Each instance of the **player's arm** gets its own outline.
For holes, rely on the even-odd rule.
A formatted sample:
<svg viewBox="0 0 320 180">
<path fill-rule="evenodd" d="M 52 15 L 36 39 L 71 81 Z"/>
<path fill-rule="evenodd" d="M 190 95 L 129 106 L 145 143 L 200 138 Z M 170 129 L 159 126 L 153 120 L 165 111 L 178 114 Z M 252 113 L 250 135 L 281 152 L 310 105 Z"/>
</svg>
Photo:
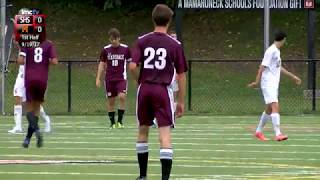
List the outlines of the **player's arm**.
<svg viewBox="0 0 320 180">
<path fill-rule="evenodd" d="M 136 83 L 138 83 L 139 75 L 139 67 L 138 67 L 141 61 L 142 56 L 141 53 L 140 47 L 138 43 L 139 42 L 136 42 L 133 47 L 131 51 L 131 62 L 129 64 L 129 69 Z"/>
<path fill-rule="evenodd" d="M 281 73 L 289 77 L 298 85 L 302 84 L 301 83 L 301 79 L 292 73 L 287 70 L 283 67 L 281 67 Z"/>
<path fill-rule="evenodd" d="M 180 106 L 184 106 L 181 108 L 184 109 L 185 100 L 186 88 L 186 74 L 184 73 L 180 73 L 182 74 L 177 74 L 177 75 L 176 79 L 177 77 L 178 85 L 179 89 L 177 93 L 177 101 L 179 105 L 180 103 Z M 176 113 L 176 117 L 181 117 L 183 113 L 183 110 L 182 112 L 178 111 Z"/>
<path fill-rule="evenodd" d="M 100 87 L 101 85 L 101 77 L 102 71 L 103 73 L 106 68 L 107 66 L 107 61 L 108 57 L 107 57 L 104 49 L 102 49 L 100 55 L 100 59 L 97 72 L 96 81 L 96 87 Z"/>
<path fill-rule="evenodd" d="M 255 81 L 252 82 L 248 84 L 248 87 L 256 87 L 259 83 L 261 79 L 262 73 L 265 69 L 265 66 L 261 65 L 260 66 L 257 73 Z"/>
<path fill-rule="evenodd" d="M 50 64 L 55 65 L 56 65 L 60 62 L 58 62 L 58 58 L 53 58 L 50 60 Z"/>
<path fill-rule="evenodd" d="M 136 81 L 134 82 L 138 82 L 139 74 L 139 70 L 138 65 L 134 62 L 130 62 L 129 65 L 129 69 L 132 75 L 134 80 Z"/>
<path fill-rule="evenodd" d="M 54 45 L 52 44 L 50 47 L 50 64 L 53 65 L 57 65 L 59 63 L 58 60 L 56 50 Z"/>
<path fill-rule="evenodd" d="M 186 73 L 188 69 L 186 60 L 182 46 L 181 45 L 176 48 L 176 49 L 174 61 L 174 66 L 176 70 L 177 74 L 177 80 L 179 89 L 177 93 L 177 103 L 175 115 L 178 119 L 180 117 L 184 114 L 185 104 L 186 85 Z"/>
<path fill-rule="evenodd" d="M 99 87 L 101 86 L 101 77 L 102 73 L 106 67 L 106 63 L 102 61 L 100 61 L 98 67 L 96 79 L 96 86 Z"/>
</svg>

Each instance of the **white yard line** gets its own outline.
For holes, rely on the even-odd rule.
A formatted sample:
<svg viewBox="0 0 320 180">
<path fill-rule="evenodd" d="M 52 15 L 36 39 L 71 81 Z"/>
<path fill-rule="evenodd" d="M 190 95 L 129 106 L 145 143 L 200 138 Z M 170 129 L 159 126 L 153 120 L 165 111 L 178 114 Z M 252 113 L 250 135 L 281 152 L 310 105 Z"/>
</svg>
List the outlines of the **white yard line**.
<svg viewBox="0 0 320 180">
<path fill-rule="evenodd" d="M 320 148 L 320 145 L 312 145 L 288 144 L 284 145 L 282 144 L 244 144 L 224 143 L 212 143 L 206 142 L 208 143 L 192 143 L 176 142 L 171 143 L 174 145 L 181 145 L 200 146 L 235 146 L 239 147 L 243 146 L 250 147 L 295 147 L 303 147 L 316 148 Z M 121 145 L 135 144 L 134 142 L 128 143 L 129 142 L 119 141 L 106 141 L 108 142 L 96 141 L 46 141 L 46 144 L 70 144 L 68 145 L 75 144 L 108 144 L 106 145 L 112 144 L 117 144 L 115 145 L 123 144 Z M 0 141 L 0 143 L 21 143 L 21 141 L 14 141 L 8 140 L 10 141 Z M 157 145 L 160 143 L 156 143 L 150 142 L 147 144 L 152 145 Z"/>
<path fill-rule="evenodd" d="M 119 131 L 123 131 L 121 130 L 112 131 L 108 130 L 104 130 L 106 131 L 96 131 L 92 132 L 84 131 L 86 132 L 81 131 L 77 132 L 57 132 L 55 131 L 50 134 L 55 136 L 59 135 L 63 135 L 68 136 L 68 135 L 72 136 L 76 136 L 80 135 L 85 136 L 107 136 L 112 135 L 119 136 Z M 223 137 L 227 136 L 248 137 L 248 136 L 252 137 L 254 135 L 250 133 L 222 133 L 224 132 L 218 133 L 214 133 L 214 130 L 213 133 L 192 133 L 192 136 L 216 136 L 218 137 L 223 136 Z M 308 137 L 313 138 L 320 137 L 320 133 L 301 133 L 303 132 L 294 134 L 289 134 L 289 138 L 298 136 L 301 137 Z M 189 134 L 188 131 L 184 131 L 180 132 L 173 131 L 172 134 L 173 137 L 179 136 L 190 136 L 190 132 Z M 135 131 L 130 132 L 123 130 L 126 136 L 136 136 L 136 132 L 133 132 Z M 155 135 L 158 133 L 154 131 L 155 132 L 150 132 L 150 134 Z M 7 134 L 8 136 L 8 132 L 0 132 L 0 134 Z M 187 137 L 184 139 L 189 138 Z"/>
</svg>

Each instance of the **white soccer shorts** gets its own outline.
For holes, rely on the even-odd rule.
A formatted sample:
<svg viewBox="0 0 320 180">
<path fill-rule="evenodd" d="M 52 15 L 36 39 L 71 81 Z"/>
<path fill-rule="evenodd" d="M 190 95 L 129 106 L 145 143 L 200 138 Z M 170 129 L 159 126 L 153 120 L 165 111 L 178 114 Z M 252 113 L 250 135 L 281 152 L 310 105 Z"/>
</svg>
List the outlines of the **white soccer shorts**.
<svg viewBox="0 0 320 180">
<path fill-rule="evenodd" d="M 170 84 L 169 88 L 171 88 L 173 92 L 175 92 L 179 91 L 178 83 L 177 80 L 175 80 Z"/>
<path fill-rule="evenodd" d="M 24 78 L 21 78 L 18 76 L 15 83 L 14 87 L 13 94 L 15 97 L 17 96 L 22 98 L 22 102 L 25 102 L 26 100 L 26 95 L 24 83 Z"/>
<path fill-rule="evenodd" d="M 264 97 L 265 103 L 266 104 L 270 104 L 274 102 L 278 102 L 278 89 L 276 88 L 262 88 L 262 92 Z"/>
</svg>

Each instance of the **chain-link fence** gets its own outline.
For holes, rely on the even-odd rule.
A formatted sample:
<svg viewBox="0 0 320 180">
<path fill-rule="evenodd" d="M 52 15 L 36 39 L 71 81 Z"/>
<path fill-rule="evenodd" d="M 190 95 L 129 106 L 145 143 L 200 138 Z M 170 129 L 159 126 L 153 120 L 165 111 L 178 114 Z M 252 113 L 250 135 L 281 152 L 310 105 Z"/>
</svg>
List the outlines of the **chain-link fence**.
<svg viewBox="0 0 320 180">
<path fill-rule="evenodd" d="M 189 63 L 188 82 L 187 89 L 188 91 L 186 99 L 188 113 L 204 113 L 228 115 L 232 114 L 236 115 L 261 113 L 264 106 L 264 102 L 259 88 L 253 89 L 247 88 L 246 85 L 255 79 L 260 60 L 249 61 L 243 60 L 229 60 L 219 61 L 197 60 L 191 60 Z M 96 72 L 98 63 L 94 61 L 65 61 L 57 65 L 50 68 L 49 80 L 46 100 L 44 105 L 47 112 L 51 114 L 104 114 L 106 111 L 106 100 L 103 86 L 100 88 L 96 88 L 95 83 Z M 297 86 L 288 78 L 282 75 L 280 87 L 280 96 L 281 112 L 289 114 L 293 113 L 297 114 L 308 113 L 312 113 L 312 91 L 307 89 L 308 60 L 291 60 L 283 62 L 283 66 L 300 77 L 303 81 L 302 86 Z M 8 73 L 6 75 L 6 87 L 5 110 L 7 114 L 12 114 L 13 110 L 14 99 L 12 93 L 13 88 L 18 69 L 17 64 L 10 64 Z M 136 88 L 129 73 L 128 95 L 127 110 L 128 114 L 134 114 L 135 110 L 135 102 Z M 316 111 L 319 112 L 319 105 L 320 101 L 319 94 L 316 100 Z M 320 76 L 318 72 L 317 79 L 318 90 Z M 320 69 L 317 66 L 317 73 Z"/>
<path fill-rule="evenodd" d="M 244 114 L 261 113 L 264 107 L 264 100 L 260 88 L 251 89 L 247 87 L 248 83 L 255 80 L 255 78 L 259 65 L 262 62 L 257 60 L 227 61 L 214 61 L 195 60 L 189 61 L 189 65 L 191 68 L 191 75 L 189 71 L 189 92 L 189 108 L 192 112 L 201 113 L 226 114 Z M 304 60 L 291 60 L 289 61 L 284 61 L 283 66 L 301 78 L 303 82 L 301 86 L 296 86 L 294 82 L 289 78 L 282 75 L 280 85 L 279 99 L 281 107 L 281 112 L 289 114 L 293 113 L 297 114 L 308 113 L 312 113 L 312 90 L 307 90 L 308 61 Z M 320 101 L 318 96 L 316 103 L 318 105 Z M 319 111 L 319 106 L 315 109 Z M 318 74 L 318 82 L 320 76 Z"/>
</svg>

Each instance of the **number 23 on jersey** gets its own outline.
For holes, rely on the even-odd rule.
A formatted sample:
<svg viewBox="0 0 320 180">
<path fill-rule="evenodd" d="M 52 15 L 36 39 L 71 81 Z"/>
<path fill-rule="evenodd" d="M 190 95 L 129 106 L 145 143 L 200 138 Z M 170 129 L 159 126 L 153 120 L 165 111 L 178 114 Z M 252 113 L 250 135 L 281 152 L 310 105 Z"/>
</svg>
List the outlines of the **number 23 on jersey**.
<svg viewBox="0 0 320 180">
<path fill-rule="evenodd" d="M 166 64 L 167 51 L 165 48 L 161 48 L 155 49 L 151 47 L 147 47 L 144 51 L 144 55 L 146 58 L 144 62 L 144 68 L 147 69 L 156 69 L 161 70 L 165 68 Z"/>
</svg>

